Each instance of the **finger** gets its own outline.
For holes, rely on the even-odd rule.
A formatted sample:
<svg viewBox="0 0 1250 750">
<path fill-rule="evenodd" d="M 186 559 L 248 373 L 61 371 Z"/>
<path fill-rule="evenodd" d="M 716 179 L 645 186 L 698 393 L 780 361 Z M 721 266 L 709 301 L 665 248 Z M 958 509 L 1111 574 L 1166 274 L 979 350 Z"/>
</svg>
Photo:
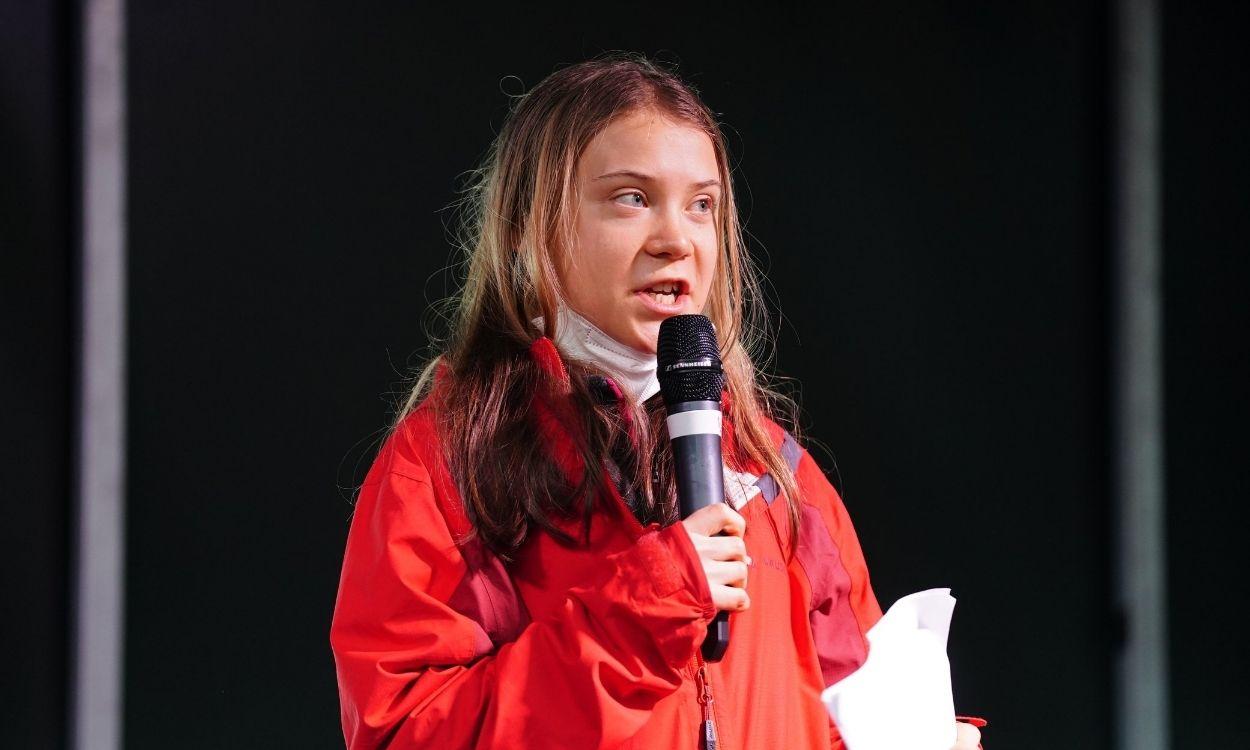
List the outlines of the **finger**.
<svg viewBox="0 0 1250 750">
<path fill-rule="evenodd" d="M 710 588 L 715 609 L 733 612 L 744 611 L 750 607 L 750 599 L 744 589 L 714 585 Z"/>
<path fill-rule="evenodd" d="M 744 561 L 714 561 L 705 561 L 704 566 L 705 574 L 710 585 L 718 585 L 739 588 L 746 588 L 748 573 L 748 567 Z"/>
<path fill-rule="evenodd" d="M 970 724 L 961 722 L 956 722 L 956 742 L 954 750 L 976 750 L 981 738 L 981 734 L 978 728 Z"/>
<path fill-rule="evenodd" d="M 742 537 L 745 533 L 746 521 L 739 513 L 726 503 L 717 503 L 710 507 L 716 508 L 720 512 L 721 520 L 720 526 L 717 530 L 717 533 L 735 537 Z"/>
<path fill-rule="evenodd" d="M 721 533 L 733 536 L 742 536 L 745 532 L 745 519 L 725 503 L 714 503 L 698 510 L 683 521 L 688 530 L 707 536 L 714 536 Z"/>
<path fill-rule="evenodd" d="M 721 561 L 740 560 L 750 565 L 752 561 L 747 551 L 745 543 L 740 537 L 709 537 L 696 534 L 691 537 L 692 544 L 701 561 L 717 560 Z"/>
<path fill-rule="evenodd" d="M 724 561 L 739 560 L 751 563 L 744 540 L 740 537 L 717 537 L 704 537 L 698 540 L 695 544 L 696 551 L 701 559 Z"/>
</svg>

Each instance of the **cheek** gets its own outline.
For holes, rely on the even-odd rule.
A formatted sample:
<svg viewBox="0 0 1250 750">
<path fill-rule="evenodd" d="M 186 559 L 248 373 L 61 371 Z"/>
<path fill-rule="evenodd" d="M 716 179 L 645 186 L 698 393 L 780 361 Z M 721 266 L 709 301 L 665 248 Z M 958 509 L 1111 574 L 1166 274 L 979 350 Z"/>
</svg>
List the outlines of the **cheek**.
<svg viewBox="0 0 1250 750">
<path fill-rule="evenodd" d="M 697 246 L 699 274 L 699 278 L 702 289 L 702 295 L 705 300 L 712 285 L 719 260 L 719 254 L 716 230 L 712 228 L 702 235 Z"/>
<path fill-rule="evenodd" d="M 628 229 L 604 224 L 579 227 L 577 248 L 575 252 L 576 267 L 573 275 L 585 281 L 615 285 L 628 282 L 629 266 L 637 246 L 637 240 Z"/>
</svg>

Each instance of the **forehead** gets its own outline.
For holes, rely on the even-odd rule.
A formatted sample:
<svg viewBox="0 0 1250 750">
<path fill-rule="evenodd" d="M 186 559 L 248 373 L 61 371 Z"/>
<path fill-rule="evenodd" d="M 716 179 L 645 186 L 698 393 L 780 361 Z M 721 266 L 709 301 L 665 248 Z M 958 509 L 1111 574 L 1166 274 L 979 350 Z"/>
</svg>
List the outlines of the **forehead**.
<svg viewBox="0 0 1250 750">
<path fill-rule="evenodd" d="M 715 149 L 707 134 L 688 123 L 677 121 L 655 110 L 640 110 L 616 118 L 589 143 L 579 160 L 579 171 L 583 177 L 592 179 L 599 174 L 620 170 L 631 170 L 663 177 L 670 176 L 700 180 L 716 178 L 718 173 Z"/>
</svg>

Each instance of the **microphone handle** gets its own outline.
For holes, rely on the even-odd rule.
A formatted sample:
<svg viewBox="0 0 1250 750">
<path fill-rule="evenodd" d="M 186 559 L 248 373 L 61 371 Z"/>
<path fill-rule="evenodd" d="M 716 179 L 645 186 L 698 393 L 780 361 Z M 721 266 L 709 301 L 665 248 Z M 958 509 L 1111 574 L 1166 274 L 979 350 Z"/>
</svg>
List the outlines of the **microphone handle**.
<svg viewBox="0 0 1250 750">
<path fill-rule="evenodd" d="M 720 433 L 705 432 L 685 435 L 672 439 L 675 481 L 680 512 L 682 519 L 710 504 L 724 501 L 723 459 Z M 729 630 L 728 611 L 720 610 L 708 625 L 708 632 L 700 650 L 706 662 L 717 662 L 721 660 L 729 646 Z M 718 411 L 720 403 L 699 401 L 676 405 L 669 413 L 708 408 L 713 403 Z"/>
</svg>

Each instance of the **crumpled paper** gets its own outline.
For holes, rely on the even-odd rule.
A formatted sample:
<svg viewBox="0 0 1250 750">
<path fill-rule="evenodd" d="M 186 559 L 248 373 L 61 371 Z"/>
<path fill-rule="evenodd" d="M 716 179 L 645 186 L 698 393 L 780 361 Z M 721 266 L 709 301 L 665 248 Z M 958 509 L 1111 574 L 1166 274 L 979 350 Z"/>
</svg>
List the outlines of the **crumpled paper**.
<svg viewBox="0 0 1250 750">
<path fill-rule="evenodd" d="M 899 599 L 868 632 L 869 650 L 866 661 L 859 669 L 823 691 L 822 700 L 836 724 L 848 750 L 950 750 L 956 739 L 955 715 L 946 645 L 955 601 L 947 587 L 915 593 Z"/>
</svg>

